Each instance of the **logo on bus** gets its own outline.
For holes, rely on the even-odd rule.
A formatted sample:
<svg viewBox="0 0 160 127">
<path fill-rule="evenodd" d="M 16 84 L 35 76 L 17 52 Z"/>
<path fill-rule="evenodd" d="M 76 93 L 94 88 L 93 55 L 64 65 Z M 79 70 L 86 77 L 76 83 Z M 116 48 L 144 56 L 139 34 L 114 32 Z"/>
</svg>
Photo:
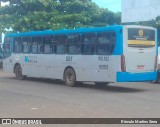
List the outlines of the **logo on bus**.
<svg viewBox="0 0 160 127">
<path fill-rule="evenodd" d="M 138 33 L 141 38 L 144 34 L 144 32 L 141 28 Z"/>
<path fill-rule="evenodd" d="M 37 63 L 37 57 L 35 56 L 25 56 L 24 60 L 26 64 L 27 63 L 35 63 L 33 64 Z"/>
</svg>

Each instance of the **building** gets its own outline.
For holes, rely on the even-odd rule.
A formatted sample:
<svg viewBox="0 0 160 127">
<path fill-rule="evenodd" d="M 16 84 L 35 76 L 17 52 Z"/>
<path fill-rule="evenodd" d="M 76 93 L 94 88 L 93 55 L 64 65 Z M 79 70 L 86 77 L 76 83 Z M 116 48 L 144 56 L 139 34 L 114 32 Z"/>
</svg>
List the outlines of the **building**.
<svg viewBox="0 0 160 127">
<path fill-rule="evenodd" d="M 136 22 L 143 21 L 148 21 L 154 19 L 158 16 L 160 16 L 160 0 L 122 0 L 122 23 Z"/>
</svg>

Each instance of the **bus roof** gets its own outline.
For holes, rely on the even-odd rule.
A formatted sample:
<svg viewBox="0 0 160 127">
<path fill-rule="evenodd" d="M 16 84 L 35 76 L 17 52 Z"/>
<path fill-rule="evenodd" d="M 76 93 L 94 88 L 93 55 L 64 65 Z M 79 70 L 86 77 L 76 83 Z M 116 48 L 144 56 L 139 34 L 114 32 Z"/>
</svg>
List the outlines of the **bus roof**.
<svg viewBox="0 0 160 127">
<path fill-rule="evenodd" d="M 100 27 L 84 28 L 79 28 L 71 30 L 72 29 L 68 29 L 54 30 L 49 30 L 41 31 L 37 31 L 23 32 L 10 34 L 6 34 L 6 37 L 10 37 L 23 36 L 27 36 L 42 35 L 57 34 L 65 34 L 80 33 L 93 32 L 97 32 L 105 30 L 111 31 L 109 30 L 113 31 L 112 30 L 116 31 L 117 30 L 122 29 L 123 26 L 119 25 L 115 25 L 113 26 Z"/>
</svg>

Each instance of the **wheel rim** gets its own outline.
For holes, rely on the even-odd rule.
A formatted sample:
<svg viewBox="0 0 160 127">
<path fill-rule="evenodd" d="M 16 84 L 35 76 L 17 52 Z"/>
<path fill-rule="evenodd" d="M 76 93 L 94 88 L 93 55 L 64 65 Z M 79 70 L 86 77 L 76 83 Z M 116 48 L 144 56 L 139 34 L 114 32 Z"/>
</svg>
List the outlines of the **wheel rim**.
<svg viewBox="0 0 160 127">
<path fill-rule="evenodd" d="M 75 84 L 76 78 L 75 73 L 73 69 L 68 68 L 65 72 L 65 78 L 64 76 L 65 83 L 66 85 L 71 87 L 75 86 Z"/>
<path fill-rule="evenodd" d="M 71 72 L 68 72 L 67 75 L 67 81 L 70 83 L 74 82 L 73 81 L 73 76 Z"/>
</svg>

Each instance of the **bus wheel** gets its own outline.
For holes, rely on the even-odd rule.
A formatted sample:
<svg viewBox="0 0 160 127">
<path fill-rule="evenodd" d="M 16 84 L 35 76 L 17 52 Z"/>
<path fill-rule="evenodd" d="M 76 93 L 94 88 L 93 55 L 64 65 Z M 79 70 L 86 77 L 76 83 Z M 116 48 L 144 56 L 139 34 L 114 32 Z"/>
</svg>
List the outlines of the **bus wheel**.
<svg viewBox="0 0 160 127">
<path fill-rule="evenodd" d="M 105 82 L 95 82 L 96 87 L 105 87 L 110 83 Z"/>
<path fill-rule="evenodd" d="M 76 76 L 74 70 L 70 68 L 69 68 L 65 70 L 64 75 L 64 80 L 66 85 L 70 87 L 74 87 L 76 84 Z"/>
<path fill-rule="evenodd" d="M 20 65 L 17 65 L 15 68 L 15 73 L 16 79 L 21 80 L 22 80 L 26 77 L 23 75 L 22 74 L 22 69 Z"/>
</svg>

